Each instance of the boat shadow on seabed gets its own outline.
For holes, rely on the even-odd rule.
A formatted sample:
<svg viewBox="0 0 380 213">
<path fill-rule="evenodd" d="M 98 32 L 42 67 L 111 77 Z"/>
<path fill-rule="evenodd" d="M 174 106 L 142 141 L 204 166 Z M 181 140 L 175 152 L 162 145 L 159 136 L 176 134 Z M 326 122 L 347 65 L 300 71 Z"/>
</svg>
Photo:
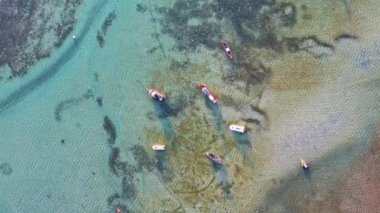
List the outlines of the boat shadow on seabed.
<svg viewBox="0 0 380 213">
<path fill-rule="evenodd" d="M 212 111 L 217 128 L 218 133 L 219 133 L 224 141 L 225 141 L 225 123 L 222 116 L 218 103 L 216 104 L 212 103 L 206 96 L 204 98 L 206 107 L 210 109 Z"/>
<path fill-rule="evenodd" d="M 154 111 L 159 120 L 164 131 L 165 136 L 171 141 L 175 141 L 177 137 L 177 135 L 175 131 L 169 118 L 170 116 L 174 116 L 176 115 L 174 110 L 165 102 L 163 102 L 153 101 L 153 105 Z"/>
<path fill-rule="evenodd" d="M 232 133 L 234 140 L 236 146 L 240 153 L 245 156 L 246 155 L 248 155 L 252 150 L 252 146 L 251 141 L 249 137 L 248 133 L 244 133 L 232 132 Z"/>
<path fill-rule="evenodd" d="M 213 171 L 213 175 L 215 176 L 216 183 L 217 182 L 222 189 L 224 194 L 228 200 L 233 198 L 233 194 L 231 191 L 232 184 L 230 183 L 228 171 L 224 165 L 218 164 L 214 162 L 212 162 Z"/>
</svg>

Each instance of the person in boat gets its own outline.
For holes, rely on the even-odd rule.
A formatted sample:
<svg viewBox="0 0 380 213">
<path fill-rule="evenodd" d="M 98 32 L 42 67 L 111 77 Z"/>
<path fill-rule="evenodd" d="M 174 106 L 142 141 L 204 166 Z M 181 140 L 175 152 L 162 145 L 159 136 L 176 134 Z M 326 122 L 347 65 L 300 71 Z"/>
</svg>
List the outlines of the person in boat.
<svg viewBox="0 0 380 213">
<path fill-rule="evenodd" d="M 229 59 L 233 59 L 233 57 L 232 52 L 228 43 L 226 40 L 222 40 L 221 43 L 222 44 L 222 48 L 223 48 L 225 53 Z"/>
<path fill-rule="evenodd" d="M 153 98 L 159 101 L 159 102 L 163 102 L 166 98 L 165 95 L 158 91 L 159 90 L 154 89 L 150 89 L 149 92 L 149 93 L 151 96 Z"/>
<path fill-rule="evenodd" d="M 303 169 L 305 170 L 309 169 L 309 166 L 308 166 L 306 161 L 302 159 L 300 159 L 300 162 Z"/>
<path fill-rule="evenodd" d="M 214 95 L 207 87 L 205 84 L 200 84 L 199 86 L 203 94 L 209 98 L 209 100 L 215 104 L 217 103 L 217 101 Z"/>
<path fill-rule="evenodd" d="M 223 164 L 224 163 L 223 159 L 222 159 L 218 156 L 217 155 L 210 152 L 206 152 L 207 157 L 214 162 L 219 164 Z"/>
</svg>

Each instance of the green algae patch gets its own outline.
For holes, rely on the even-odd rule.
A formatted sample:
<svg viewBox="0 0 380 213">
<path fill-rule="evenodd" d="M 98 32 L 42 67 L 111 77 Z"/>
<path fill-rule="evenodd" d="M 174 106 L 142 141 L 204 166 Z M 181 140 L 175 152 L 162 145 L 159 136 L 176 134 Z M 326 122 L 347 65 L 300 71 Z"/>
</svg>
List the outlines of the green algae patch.
<svg viewBox="0 0 380 213">
<path fill-rule="evenodd" d="M 271 80 L 270 87 L 275 90 L 282 91 L 292 91 L 309 90 L 313 90 L 320 87 L 324 85 L 325 75 L 327 72 L 319 61 L 313 58 L 308 55 L 303 53 L 292 55 L 284 55 L 278 62 L 271 65 L 272 69 L 276 73 Z M 302 63 L 299 62 L 302 61 Z"/>
<path fill-rule="evenodd" d="M 237 141 L 230 132 L 226 133 L 224 140 L 219 132 L 211 111 L 203 101 L 197 101 L 193 106 L 188 108 L 176 117 L 172 118 L 173 129 L 179 135 L 174 142 L 166 138 L 164 133 L 156 130 L 150 129 L 145 129 L 147 144 L 162 143 L 168 145 L 165 153 L 168 157 L 167 170 L 170 170 L 171 177 L 170 181 L 165 182 L 165 188 L 169 191 L 185 206 L 200 206 L 204 209 L 208 209 L 215 205 L 215 203 L 223 204 L 226 200 L 238 198 L 247 201 L 244 198 L 245 194 L 239 192 L 250 193 L 242 188 L 251 187 L 255 178 L 260 174 L 263 164 L 267 147 L 263 143 L 255 144 L 259 142 L 251 140 L 247 142 L 256 149 L 252 152 L 252 147 L 247 149 L 244 154 L 240 152 L 236 144 L 241 142 Z M 206 151 L 211 151 L 216 154 L 225 159 L 225 166 L 219 166 L 212 163 L 205 155 Z"/>
<path fill-rule="evenodd" d="M 250 210 L 252 206 L 246 204 L 252 202 L 252 195 L 259 194 L 261 187 L 256 186 L 261 175 L 266 161 L 270 159 L 271 147 L 261 136 L 261 131 L 268 127 L 269 123 L 265 112 L 258 107 L 262 94 L 270 80 L 272 73 L 271 69 L 263 64 L 268 55 L 276 57 L 273 51 L 262 51 L 252 48 L 235 47 L 245 49 L 236 55 L 238 59 L 227 65 L 206 63 L 194 64 L 188 58 L 182 61 L 173 60 L 166 70 L 159 70 L 155 72 L 151 86 L 161 90 L 168 96 L 165 104 L 158 104 L 158 111 L 165 109 L 171 110 L 170 116 L 160 117 L 160 113 L 153 114 L 161 121 L 161 125 L 170 123 L 170 128 L 176 135 L 175 139 L 167 137 L 166 132 L 151 128 L 145 129 L 146 143 L 150 145 L 155 144 L 166 144 L 166 151 L 162 154 L 166 156 L 165 168 L 170 177 L 167 181 L 163 181 L 165 188 L 182 204 L 183 208 L 196 206 L 203 210 L 208 211 L 217 205 L 224 206 L 228 209 L 234 209 L 228 202 L 233 200 L 238 205 Z M 228 129 L 228 125 L 236 121 L 241 121 L 246 118 L 249 131 L 244 137 L 237 136 Z M 219 102 L 218 106 L 212 105 L 203 95 L 198 87 L 198 83 L 206 83 L 216 95 Z M 204 153 L 210 151 L 225 159 L 225 166 L 217 166 L 210 161 Z M 220 67 L 220 71 L 215 69 Z"/>
<path fill-rule="evenodd" d="M 169 169 L 174 175 L 172 180 L 167 187 L 177 195 L 182 196 L 185 200 L 192 201 L 198 200 L 199 193 L 201 192 L 207 196 L 211 193 L 208 189 L 214 181 L 214 178 L 212 172 L 212 165 L 205 156 L 205 152 L 211 149 L 216 152 L 218 152 L 217 141 L 217 133 L 206 119 L 196 113 L 190 113 L 191 115 L 181 120 L 176 130 L 178 130 L 180 136 L 174 142 L 166 141 L 164 136 L 150 130 L 146 137 L 149 143 L 163 142 L 168 144 L 166 152 L 169 157 Z"/>
<path fill-rule="evenodd" d="M 2 37 L 0 44 L 0 67 L 7 65 L 11 70 L 12 76 L 16 77 L 25 75 L 32 66 L 42 59 L 50 57 L 54 50 L 60 47 L 73 30 L 76 23 L 76 14 L 83 1 L 81 0 L 69 0 L 60 2 L 46 1 L 29 1 L 17 2 L 8 0 L 6 1 L 0 1 L 0 30 Z"/>
</svg>

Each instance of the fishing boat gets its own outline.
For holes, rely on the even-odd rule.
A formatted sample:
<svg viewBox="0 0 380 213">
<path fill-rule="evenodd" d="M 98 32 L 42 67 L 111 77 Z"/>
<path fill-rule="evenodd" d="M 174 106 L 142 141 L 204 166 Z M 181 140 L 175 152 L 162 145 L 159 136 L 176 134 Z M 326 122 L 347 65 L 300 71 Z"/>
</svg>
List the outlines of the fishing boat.
<svg viewBox="0 0 380 213">
<path fill-rule="evenodd" d="M 224 163 L 223 159 L 222 159 L 218 156 L 210 152 L 206 152 L 207 157 L 214 162 L 218 164 L 222 164 Z"/>
<path fill-rule="evenodd" d="M 152 149 L 158 151 L 164 151 L 165 149 L 165 145 L 156 144 L 152 146 Z"/>
<path fill-rule="evenodd" d="M 309 168 L 309 166 L 308 166 L 306 161 L 302 159 L 300 159 L 300 163 L 303 169 L 305 169 L 305 170 Z"/>
<path fill-rule="evenodd" d="M 227 57 L 231 60 L 233 59 L 233 55 L 231 49 L 229 45 L 229 42 L 225 40 L 223 40 L 219 43 L 221 43 L 222 47 L 223 48 L 225 53 Z"/>
<path fill-rule="evenodd" d="M 207 97 L 208 97 L 208 98 L 212 103 L 217 104 L 217 100 L 215 96 L 208 88 L 205 84 L 200 84 L 199 87 L 204 95 Z"/>
<path fill-rule="evenodd" d="M 153 98 L 159 101 L 159 102 L 163 102 L 166 98 L 166 96 L 164 94 L 157 90 L 153 88 L 149 89 L 149 95 Z"/>
<path fill-rule="evenodd" d="M 234 124 L 230 124 L 232 125 L 229 125 L 229 129 L 232 131 L 238 132 L 240 133 L 244 133 L 246 130 L 245 126 L 238 125 Z"/>
</svg>

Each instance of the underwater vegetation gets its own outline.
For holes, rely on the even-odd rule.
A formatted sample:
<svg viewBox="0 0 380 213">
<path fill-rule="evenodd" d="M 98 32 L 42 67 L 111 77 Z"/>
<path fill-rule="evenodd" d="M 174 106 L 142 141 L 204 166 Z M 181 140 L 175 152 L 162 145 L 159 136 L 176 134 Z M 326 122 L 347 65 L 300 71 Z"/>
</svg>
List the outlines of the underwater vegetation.
<svg viewBox="0 0 380 213">
<path fill-rule="evenodd" d="M 136 145 L 131 148 L 131 150 L 135 160 L 137 161 L 137 171 L 141 171 L 144 169 L 148 170 L 146 171 L 150 171 L 154 168 L 155 164 L 155 161 L 149 157 L 148 153 L 146 151 L 143 146 L 139 145 Z"/>
<path fill-rule="evenodd" d="M 107 198 L 107 203 L 108 207 L 110 207 L 114 213 L 118 208 L 122 210 L 122 212 L 130 212 L 130 210 L 126 207 L 128 206 L 124 205 L 120 204 L 120 203 L 119 199 L 121 198 L 119 194 L 117 193 L 115 193 L 111 195 Z"/>
<path fill-rule="evenodd" d="M 293 53 L 294 52 L 300 51 L 304 51 L 312 55 L 316 58 L 327 57 L 332 56 L 335 50 L 334 43 L 328 43 L 320 41 L 316 36 L 309 36 L 311 37 L 293 38 L 289 38 L 285 39 L 285 42 L 289 52 Z M 339 35 L 334 39 L 334 42 L 344 39 L 348 39 L 353 40 L 357 39 L 357 37 L 353 35 L 345 34 L 347 33 L 343 33 Z"/>
<path fill-rule="evenodd" d="M 54 112 L 55 119 L 58 123 L 59 122 L 62 120 L 62 115 L 61 115 L 63 111 L 79 104 L 88 99 L 93 98 L 93 93 L 91 89 L 89 89 L 88 91 L 81 96 L 77 98 L 72 98 L 62 101 L 56 105 Z"/>
<path fill-rule="evenodd" d="M 222 32 L 226 25 L 231 25 L 234 31 L 228 34 L 236 34 L 241 42 L 248 44 L 252 44 L 258 47 L 264 47 L 274 49 L 279 48 L 279 42 L 274 34 L 277 27 L 292 27 L 296 22 L 296 9 L 294 5 L 287 3 L 276 3 L 272 0 L 244 0 L 240 1 L 218 0 L 209 1 L 203 0 L 193 0 L 189 1 L 183 0 L 177 0 L 172 7 L 160 7 L 155 9 L 163 16 L 160 22 L 162 26 L 162 32 L 169 35 L 177 41 L 177 49 L 182 50 L 194 50 L 201 45 L 211 49 L 215 49 L 219 40 L 225 36 Z"/>
<path fill-rule="evenodd" d="M 28 1 L 1 0 L 0 3 L 0 33 L 2 37 L 0 41 L 0 66 L 7 65 L 10 67 L 13 76 L 21 76 L 26 74 L 28 67 L 36 63 L 38 60 L 49 57 L 52 51 L 56 48 L 60 47 L 64 41 L 73 29 L 75 22 L 75 14 L 77 9 L 81 4 L 83 0 L 69 0 L 60 2 L 56 1 L 40 1 L 36 0 Z"/>
<path fill-rule="evenodd" d="M 147 11 L 148 9 L 148 7 L 141 3 L 138 3 L 136 6 L 136 10 L 141 13 L 143 13 Z"/>
<path fill-rule="evenodd" d="M 123 177 L 122 182 L 122 198 L 125 199 L 132 199 L 136 198 L 136 188 L 132 180 L 128 177 Z"/>
<path fill-rule="evenodd" d="M 173 124 L 175 130 L 179 136 L 175 141 L 171 141 L 161 134 L 163 133 L 153 130 L 146 130 L 146 138 L 151 144 L 158 140 L 162 143 L 166 144 L 168 148 L 163 155 L 171 157 L 158 158 L 157 166 L 157 170 L 161 172 L 162 165 L 160 165 L 160 160 L 164 160 L 166 165 L 166 172 L 160 176 L 164 179 L 168 171 L 170 179 L 164 182 L 166 188 L 174 194 L 174 196 L 190 204 L 194 204 L 200 201 L 224 199 L 224 192 L 231 193 L 230 185 L 233 184 L 224 178 L 228 175 L 222 167 L 215 165 L 206 157 L 205 152 L 212 150 L 224 158 L 229 152 L 223 148 L 221 143 L 218 139 L 218 131 L 215 123 L 204 115 L 200 109 L 196 107 L 187 108 L 187 112 L 178 117 L 178 121 Z M 215 178 L 222 175 L 222 179 Z M 216 192 L 220 188 L 220 193 Z"/>
<path fill-rule="evenodd" d="M 115 175 L 119 175 L 118 174 L 117 170 L 119 166 L 118 167 L 119 163 L 119 157 L 120 149 L 116 147 L 115 147 L 111 149 L 111 152 L 109 156 L 108 163 L 110 168 L 113 174 L 114 173 Z"/>
<path fill-rule="evenodd" d="M 102 97 L 98 97 L 97 99 L 96 97 L 96 101 L 98 105 L 99 106 L 101 106 L 99 107 L 103 106 L 103 98 Z"/>
<path fill-rule="evenodd" d="M 5 162 L 5 163 L 0 164 L 0 174 L 2 174 L 8 176 L 12 174 L 13 170 L 11 166 L 10 167 L 9 163 Z"/>
<path fill-rule="evenodd" d="M 120 155 L 121 151 L 119 147 L 114 146 L 116 135 L 116 128 L 111 120 L 108 116 L 104 116 L 104 121 L 103 126 L 105 131 L 108 133 L 109 137 L 107 140 L 110 145 L 110 153 L 108 159 L 108 165 L 112 173 L 117 177 L 121 178 L 120 186 L 120 192 L 116 192 L 107 198 L 107 203 L 110 209 L 123 208 L 126 212 L 128 206 L 121 204 L 126 201 L 131 201 L 135 200 L 138 194 L 138 191 L 136 187 L 136 182 L 139 179 L 135 177 L 139 173 L 150 172 L 154 172 L 157 167 L 158 173 L 164 181 L 170 181 L 172 178 L 171 173 L 168 168 L 165 164 L 165 156 L 156 156 L 154 157 L 150 156 L 143 146 L 139 145 L 135 145 L 128 150 L 132 153 L 135 161 L 133 164 L 123 160 Z"/>
<path fill-rule="evenodd" d="M 166 94 L 168 98 L 165 103 L 159 107 L 158 115 L 162 117 L 159 118 L 176 117 L 182 113 L 195 104 L 196 97 L 199 95 L 199 91 L 198 86 L 200 76 L 202 76 L 210 72 L 210 69 L 205 65 L 198 65 L 191 63 L 187 60 L 180 62 L 173 59 L 170 64 L 170 69 L 160 72 L 154 76 L 154 83 L 151 83 L 156 87 L 162 89 Z M 151 113 L 147 115 L 151 117 Z"/>
<path fill-rule="evenodd" d="M 111 11 L 113 12 L 110 12 L 104 21 L 101 27 L 101 30 L 98 30 L 97 33 L 97 39 L 98 43 L 101 48 L 104 46 L 105 42 L 105 38 L 108 29 L 112 24 L 112 22 L 116 19 L 117 15 L 116 15 L 115 11 Z"/>
<path fill-rule="evenodd" d="M 109 136 L 109 138 L 107 140 L 108 144 L 112 144 L 111 145 L 115 144 L 116 136 L 116 129 L 114 125 L 108 116 L 104 116 L 103 121 L 103 127 L 106 131 Z"/>
<path fill-rule="evenodd" d="M 121 196 L 117 193 L 115 193 L 111 195 L 107 198 L 107 204 L 108 206 L 112 206 L 115 205 L 115 200 L 119 199 L 120 197 Z"/>
</svg>

